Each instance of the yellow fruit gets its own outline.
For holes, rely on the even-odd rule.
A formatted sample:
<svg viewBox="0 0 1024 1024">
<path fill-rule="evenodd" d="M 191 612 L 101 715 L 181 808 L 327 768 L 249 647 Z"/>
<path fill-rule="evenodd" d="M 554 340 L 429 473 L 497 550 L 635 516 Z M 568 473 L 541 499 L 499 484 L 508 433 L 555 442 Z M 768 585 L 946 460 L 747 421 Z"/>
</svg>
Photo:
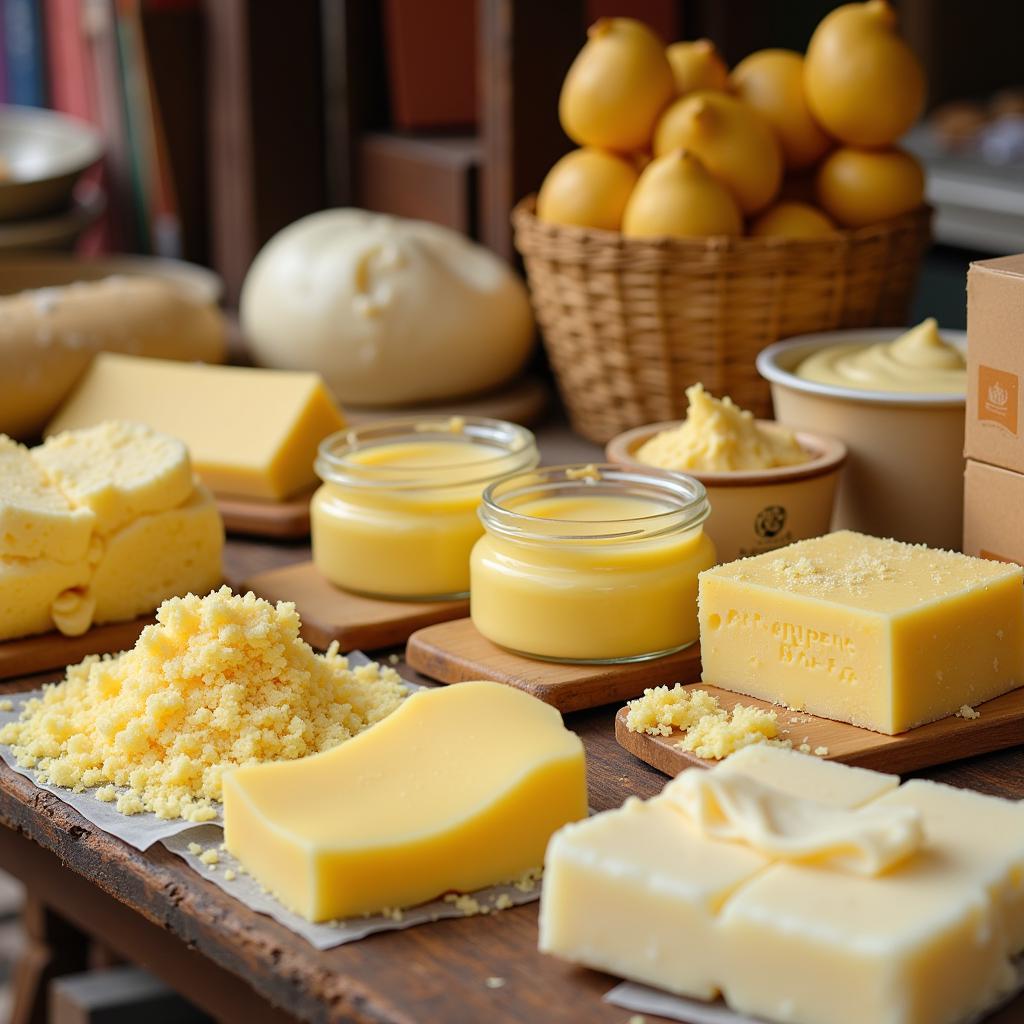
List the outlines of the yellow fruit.
<svg viewBox="0 0 1024 1024">
<path fill-rule="evenodd" d="M 639 150 L 626 154 L 626 158 L 633 164 L 638 174 L 643 171 L 652 159 L 652 154 L 646 150 Z"/>
<path fill-rule="evenodd" d="M 630 18 L 601 18 L 588 30 L 588 40 L 569 69 L 559 97 L 559 117 L 565 133 L 580 146 L 594 146 L 621 151 L 647 149 L 657 117 L 674 94 L 674 80 L 661 40 L 645 24 Z"/>
<path fill-rule="evenodd" d="M 751 225 L 749 233 L 753 236 L 799 238 L 822 238 L 836 234 L 836 227 L 823 212 L 808 204 L 799 202 L 787 201 L 777 203 L 760 215 Z"/>
<path fill-rule="evenodd" d="M 782 171 L 781 152 L 773 131 L 763 116 L 743 102 L 725 93 L 703 90 L 678 99 L 666 111 L 657 124 L 654 137 L 654 155 L 659 156 L 676 149 L 686 149 L 697 155 L 711 173 L 731 189 L 744 214 L 754 213 L 768 205 L 778 192 Z"/>
<path fill-rule="evenodd" d="M 619 230 L 625 205 L 637 181 L 638 171 L 628 160 L 602 150 L 583 148 L 567 153 L 549 171 L 539 191 L 537 202 L 537 215 L 540 220 L 554 224 L 573 225 L 615 231 Z"/>
<path fill-rule="evenodd" d="M 678 42 L 670 45 L 665 51 L 674 76 L 676 94 L 680 95 L 701 89 L 725 90 L 728 84 L 728 72 L 726 64 L 718 52 L 713 42 L 707 39 L 701 39 L 691 42 Z"/>
<path fill-rule="evenodd" d="M 861 147 L 885 147 L 897 140 L 919 117 L 925 101 L 926 79 L 919 61 L 897 32 L 896 15 L 887 0 L 869 0 L 863 3 L 846 4 L 829 13 L 817 27 L 808 46 L 805 63 L 804 85 L 811 112 L 826 130 L 844 143 Z"/>
<path fill-rule="evenodd" d="M 742 233 L 742 218 L 737 204 L 729 190 L 711 175 L 695 155 L 678 149 L 655 158 L 643 172 L 626 206 L 622 229 L 626 237 L 672 236 L 679 237 L 735 236 Z"/>
<path fill-rule="evenodd" d="M 924 197 L 924 173 L 915 157 L 899 149 L 877 150 L 860 150 L 842 147 L 829 155 L 819 169 L 816 181 L 818 201 L 822 208 L 840 224 L 847 227 L 859 227 L 890 219 L 920 207 Z"/>
<path fill-rule="evenodd" d="M 830 147 L 832 141 L 814 119 L 807 104 L 803 86 L 804 60 L 799 53 L 783 49 L 767 49 L 753 53 L 738 64 L 730 76 L 730 82 L 736 95 L 762 114 L 772 126 L 780 143 L 786 168 L 801 169 L 816 163 Z"/>
</svg>

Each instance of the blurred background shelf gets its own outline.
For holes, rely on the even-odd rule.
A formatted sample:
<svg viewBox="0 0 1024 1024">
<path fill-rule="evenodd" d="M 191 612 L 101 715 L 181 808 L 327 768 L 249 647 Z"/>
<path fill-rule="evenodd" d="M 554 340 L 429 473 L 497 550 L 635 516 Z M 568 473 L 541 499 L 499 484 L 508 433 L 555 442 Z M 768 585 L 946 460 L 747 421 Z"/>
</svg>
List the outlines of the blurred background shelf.
<svg viewBox="0 0 1024 1024">
<path fill-rule="evenodd" d="M 801 48 L 833 0 L 805 0 L 769 5 L 753 0 L 430 0 L 293 0 L 281 5 L 248 0 L 0 0 L 0 24 L 16 29 L 0 47 L 0 102 L 19 100 L 53 107 L 96 124 L 106 143 L 106 159 L 87 179 L 107 195 L 107 210 L 81 243 L 87 252 L 134 251 L 176 256 L 211 265 L 225 278 L 227 303 L 233 305 L 251 259 L 265 241 L 287 223 L 325 206 L 353 205 L 433 220 L 471 235 L 511 260 L 510 208 L 539 184 L 546 169 L 571 146 L 558 125 L 555 98 L 587 25 L 602 14 L 641 17 L 668 38 L 712 37 L 730 64 L 759 47 Z M 926 157 L 937 218 L 937 248 L 926 264 L 920 308 L 947 301 L 946 265 L 963 268 L 973 255 L 1024 249 L 1024 168 L 991 168 L 936 149 L 922 128 L 908 142 Z M 1001 0 L 983 6 L 933 3 L 928 0 L 895 0 L 905 33 L 925 64 L 931 85 L 930 107 L 1023 84 L 1018 49 L 1024 34 L 1024 4 Z M 950 327 L 963 323 L 961 302 L 949 305 Z"/>
</svg>

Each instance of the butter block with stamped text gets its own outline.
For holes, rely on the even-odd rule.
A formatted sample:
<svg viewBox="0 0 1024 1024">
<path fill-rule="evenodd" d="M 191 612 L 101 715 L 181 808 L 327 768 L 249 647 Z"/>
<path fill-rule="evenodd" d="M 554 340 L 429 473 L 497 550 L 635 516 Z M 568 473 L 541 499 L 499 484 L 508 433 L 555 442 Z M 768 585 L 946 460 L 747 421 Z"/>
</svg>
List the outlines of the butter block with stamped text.
<svg viewBox="0 0 1024 1024">
<path fill-rule="evenodd" d="M 844 531 L 842 531 L 708 570 L 700 576 L 699 613 L 704 682 L 883 733 L 896 734 L 1001 695 L 1024 682 L 1024 568 Z"/>
</svg>

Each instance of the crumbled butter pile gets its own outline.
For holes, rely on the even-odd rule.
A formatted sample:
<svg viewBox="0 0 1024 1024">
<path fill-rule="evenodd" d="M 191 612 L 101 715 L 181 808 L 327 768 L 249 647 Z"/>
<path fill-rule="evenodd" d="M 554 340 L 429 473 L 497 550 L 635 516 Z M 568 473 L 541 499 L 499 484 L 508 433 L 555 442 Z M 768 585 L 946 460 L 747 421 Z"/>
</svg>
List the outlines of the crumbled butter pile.
<svg viewBox="0 0 1024 1024">
<path fill-rule="evenodd" d="M 0 743 L 10 744 L 20 765 L 37 770 L 40 781 L 78 791 L 97 787 L 97 798 L 114 801 L 123 814 L 151 811 L 162 818 L 202 821 L 216 817 L 212 802 L 221 800 L 223 772 L 238 765 L 297 758 L 333 747 L 389 715 L 407 693 L 395 670 L 372 664 L 350 669 L 335 645 L 319 656 L 298 636 L 300 621 L 293 604 L 282 602 L 274 606 L 250 593 L 240 598 L 224 587 L 201 599 L 194 595 L 166 600 L 157 611 L 157 623 L 144 629 L 133 650 L 115 656 L 91 657 L 67 670 L 66 680 L 46 687 L 43 697 L 28 702 L 19 721 L 0 729 Z"/>
<path fill-rule="evenodd" d="M 755 420 L 751 412 L 739 408 L 727 396 L 720 400 L 712 396 L 698 383 L 687 389 L 688 409 L 684 423 L 656 434 L 638 449 L 636 456 L 643 463 L 670 470 L 689 470 L 710 472 L 758 470 L 806 463 L 812 456 L 801 447 L 792 431 L 780 426 L 766 429 Z"/>
<path fill-rule="evenodd" d="M 626 723 L 629 731 L 668 736 L 677 728 L 685 734 L 677 746 L 704 759 L 721 759 L 741 748 L 754 743 L 766 742 L 780 746 L 791 746 L 791 741 L 777 739 L 779 732 L 776 712 L 738 704 L 728 713 L 715 697 L 703 689 L 688 690 L 678 683 L 671 689 L 664 685 L 644 690 L 643 696 L 629 702 Z"/>
</svg>

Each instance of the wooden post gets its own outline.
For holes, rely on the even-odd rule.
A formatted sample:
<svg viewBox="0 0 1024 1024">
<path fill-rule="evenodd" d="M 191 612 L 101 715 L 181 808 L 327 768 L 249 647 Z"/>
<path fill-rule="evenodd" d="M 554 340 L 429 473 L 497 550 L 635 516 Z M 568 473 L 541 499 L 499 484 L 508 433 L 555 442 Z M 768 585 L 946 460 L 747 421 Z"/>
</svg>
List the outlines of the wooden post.
<svg viewBox="0 0 1024 1024">
<path fill-rule="evenodd" d="M 583 0 L 561 0 L 554 4 L 546 0 L 481 0 L 479 59 L 483 161 L 480 210 L 480 240 L 508 259 L 514 257 L 509 212 L 524 194 L 536 189 L 551 164 L 572 146 L 558 124 L 557 103 L 562 80 L 573 58 L 584 42 L 585 18 Z"/>
</svg>

